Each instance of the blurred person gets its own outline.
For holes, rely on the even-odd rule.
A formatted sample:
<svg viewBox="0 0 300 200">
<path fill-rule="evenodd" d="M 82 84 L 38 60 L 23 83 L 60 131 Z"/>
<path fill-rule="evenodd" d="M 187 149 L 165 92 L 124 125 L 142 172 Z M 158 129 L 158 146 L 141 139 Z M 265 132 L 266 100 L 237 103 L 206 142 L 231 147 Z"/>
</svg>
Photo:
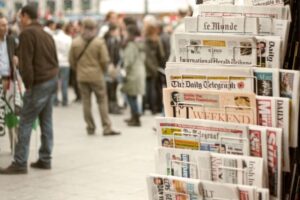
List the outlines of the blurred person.
<svg viewBox="0 0 300 200">
<path fill-rule="evenodd" d="M 47 20 L 43 29 L 43 30 L 52 36 L 54 36 L 56 29 L 56 23 L 52 20 Z"/>
<path fill-rule="evenodd" d="M 143 43 L 140 41 L 138 41 L 138 37 L 140 37 L 140 31 L 136 25 L 128 25 L 127 28 L 127 32 L 126 43 L 123 56 L 124 62 L 124 67 L 126 71 L 126 75 L 122 91 L 126 94 L 128 102 L 130 107 L 131 113 L 131 117 L 126 121 L 129 126 L 141 126 L 140 118 L 141 114 L 141 109 L 139 109 L 138 100 L 138 95 L 145 95 L 145 57 Z"/>
<path fill-rule="evenodd" d="M 111 11 L 107 13 L 105 19 L 104 23 L 101 27 L 99 31 L 99 32 L 98 36 L 103 37 L 104 37 L 104 36 L 109 30 L 109 25 L 111 24 L 118 25 L 118 17 L 117 13 L 116 13 L 112 11 Z"/>
<path fill-rule="evenodd" d="M 3 92 L 4 97 L 6 97 L 7 90 L 9 90 L 10 84 L 10 82 L 14 80 L 15 73 L 15 69 L 18 63 L 18 59 L 16 55 L 17 47 L 17 45 L 13 36 L 8 35 L 8 22 L 7 18 L 1 15 L 0 16 L 0 74 L 2 82 Z M 12 136 L 14 130 L 13 129 L 9 129 L 9 136 L 11 147 L 12 148 L 13 143 Z M 15 109 L 13 109 L 12 112 L 15 112 Z"/>
<path fill-rule="evenodd" d="M 175 33 L 181 33 L 185 32 L 184 17 L 193 15 L 192 14 L 192 11 L 190 7 L 183 7 L 178 10 L 178 18 L 177 23 L 174 28 L 173 30 L 174 30 L 171 36 L 171 45 L 170 55 L 168 59 L 169 62 L 175 62 L 176 60 L 175 53 L 175 49 L 174 45 L 175 43 L 175 39 L 174 37 Z"/>
<path fill-rule="evenodd" d="M 73 40 L 69 56 L 69 60 L 72 67 L 76 70 L 78 83 L 81 94 L 83 105 L 84 118 L 86 125 L 87 134 L 91 135 L 95 134 L 96 127 L 92 113 L 91 106 L 92 108 L 91 96 L 93 92 L 97 98 L 98 109 L 100 114 L 103 131 L 103 136 L 115 135 L 119 135 L 120 133 L 112 129 L 112 124 L 108 114 L 108 104 L 104 74 L 106 70 L 107 66 L 109 62 L 109 57 L 107 49 L 104 40 L 97 36 L 97 24 L 95 20 L 90 19 L 86 19 L 83 21 L 82 34 Z"/>
<path fill-rule="evenodd" d="M 165 57 L 165 53 L 163 49 L 159 34 L 158 24 L 156 18 L 148 15 L 144 19 L 144 26 L 145 48 L 146 58 L 145 62 L 146 70 L 146 87 L 145 108 L 147 103 L 153 115 L 154 114 L 162 112 L 162 104 L 161 87 L 159 79 L 158 72 L 159 68 L 164 67 Z"/>
<path fill-rule="evenodd" d="M 18 133 L 18 140 L 16 144 L 14 155 L 14 160 L 8 168 L 0 170 L 0 174 L 24 174 L 28 173 L 27 164 L 29 152 L 30 137 L 34 121 L 38 118 L 40 123 L 41 131 L 41 146 L 39 150 L 39 156 L 38 160 L 30 165 L 31 167 L 41 169 L 51 169 L 51 157 L 53 146 L 52 104 L 52 97 L 55 93 L 57 85 L 58 64 L 55 46 L 55 44 L 52 37 L 44 31 L 42 27 L 37 21 L 38 16 L 37 11 L 33 6 L 27 5 L 22 8 L 20 15 L 20 21 L 23 28 L 20 36 L 19 53 L 19 66 L 21 75 L 23 79 L 26 90 L 23 99 L 23 108 L 21 112 Z"/>
<path fill-rule="evenodd" d="M 58 105 L 59 104 L 58 93 L 59 89 L 61 90 L 62 94 L 62 106 L 67 106 L 68 104 L 68 88 L 69 82 L 70 66 L 68 58 L 72 42 L 72 38 L 68 35 L 67 35 L 63 29 L 63 23 L 58 23 L 56 26 L 56 32 L 54 35 L 54 41 L 55 41 L 58 60 L 59 66 L 59 80 L 60 82 L 59 87 L 54 98 L 54 105 Z"/>
<path fill-rule="evenodd" d="M 117 100 L 117 89 L 119 80 L 118 79 L 120 68 L 121 62 L 120 49 L 121 51 L 120 31 L 117 25 L 113 24 L 111 24 L 110 23 L 108 32 L 104 35 L 104 37 L 108 51 L 110 59 L 110 64 L 108 74 L 106 77 L 107 90 L 109 103 L 109 113 L 114 114 L 122 114 L 121 108 L 119 106 Z"/>
</svg>

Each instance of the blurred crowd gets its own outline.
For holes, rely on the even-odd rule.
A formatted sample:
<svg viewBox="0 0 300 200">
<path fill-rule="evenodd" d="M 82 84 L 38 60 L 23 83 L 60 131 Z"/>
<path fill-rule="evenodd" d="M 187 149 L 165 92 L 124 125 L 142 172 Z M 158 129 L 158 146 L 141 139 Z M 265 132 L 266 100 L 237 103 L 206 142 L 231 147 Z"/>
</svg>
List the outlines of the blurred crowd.
<svg viewBox="0 0 300 200">
<path fill-rule="evenodd" d="M 74 102 L 83 102 L 82 95 L 79 84 L 82 80 L 78 80 L 78 73 L 86 73 L 76 67 L 71 65 L 77 65 L 76 61 L 70 57 L 72 50 L 76 49 L 75 40 L 80 37 L 87 41 L 95 37 L 99 37 L 104 41 L 109 57 L 109 64 L 105 66 L 104 71 L 105 84 L 108 101 L 109 114 L 122 114 L 124 109 L 129 105 L 131 112 L 131 116 L 126 121 L 129 126 L 141 126 L 139 118 L 148 109 L 153 115 L 158 114 L 163 112 L 162 96 L 162 89 L 165 85 L 164 69 L 167 61 L 174 61 L 174 54 L 171 43 L 173 32 L 184 32 L 183 18 L 192 12 L 190 8 L 186 7 L 178 10 L 178 15 L 175 21 L 168 21 L 153 15 L 147 15 L 142 18 L 127 16 L 113 12 L 108 12 L 103 22 L 96 21 L 92 19 L 84 19 L 76 21 L 70 21 L 66 22 L 62 21 L 47 20 L 43 22 L 43 27 L 44 31 L 51 35 L 55 41 L 58 60 L 59 62 L 59 87 L 53 101 L 54 105 L 68 106 L 70 102 L 68 96 L 68 88 L 70 84 L 73 87 L 75 95 Z M 22 30 L 18 24 L 18 17 L 14 21 L 10 22 L 8 34 L 14 37 L 17 44 L 19 35 Z M 85 36 L 87 29 L 96 29 L 89 37 Z M 87 59 L 83 59 L 84 65 L 89 65 L 91 61 Z M 88 79 L 93 77 L 85 77 Z"/>
</svg>

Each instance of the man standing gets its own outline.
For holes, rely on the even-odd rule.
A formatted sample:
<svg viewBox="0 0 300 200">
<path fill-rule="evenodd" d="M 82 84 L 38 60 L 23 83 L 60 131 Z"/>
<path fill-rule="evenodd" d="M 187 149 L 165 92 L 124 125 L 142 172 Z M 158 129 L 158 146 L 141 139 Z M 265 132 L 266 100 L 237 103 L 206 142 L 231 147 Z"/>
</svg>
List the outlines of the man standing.
<svg viewBox="0 0 300 200">
<path fill-rule="evenodd" d="M 82 34 L 73 41 L 70 52 L 69 58 L 71 66 L 75 68 L 77 75 L 77 79 L 83 103 L 84 117 L 85 121 L 87 125 L 87 133 L 90 135 L 96 134 L 95 133 L 96 126 L 92 115 L 91 108 L 91 96 L 93 92 L 96 97 L 99 111 L 101 118 L 104 136 L 113 135 L 118 135 L 121 133 L 112 130 L 111 126 L 111 122 L 108 113 L 108 104 L 105 81 L 104 78 L 104 73 L 106 69 L 109 62 L 109 57 L 107 49 L 104 40 L 97 36 L 97 25 L 95 20 L 89 19 L 85 19 L 83 22 L 83 27 Z"/>
<path fill-rule="evenodd" d="M 31 167 L 42 169 L 51 169 L 51 156 L 53 144 L 52 110 L 52 97 L 55 93 L 57 86 L 58 63 L 56 53 L 55 44 L 51 36 L 45 32 L 44 32 L 42 27 L 37 21 L 37 11 L 34 7 L 26 5 L 28 6 L 23 7 L 20 14 L 20 20 L 23 30 L 20 36 L 19 52 L 20 64 L 20 70 L 26 89 L 24 96 L 24 103 L 20 118 L 20 121 L 18 135 L 18 141 L 15 149 L 14 160 L 8 168 L 0 170 L 0 174 L 27 174 L 27 163 L 29 151 L 29 145 L 32 128 L 34 122 L 38 117 L 41 128 L 41 146 L 39 150 L 39 158 L 37 162 L 31 164 Z"/>
</svg>

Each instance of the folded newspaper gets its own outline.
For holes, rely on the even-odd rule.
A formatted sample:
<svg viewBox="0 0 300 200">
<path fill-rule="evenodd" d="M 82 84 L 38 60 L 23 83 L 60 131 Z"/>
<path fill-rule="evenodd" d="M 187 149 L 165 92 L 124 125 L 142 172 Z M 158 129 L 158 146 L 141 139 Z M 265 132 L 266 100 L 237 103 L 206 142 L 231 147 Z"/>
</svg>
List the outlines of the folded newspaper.
<svg viewBox="0 0 300 200">
<path fill-rule="evenodd" d="M 165 71 L 167 83 L 167 88 L 184 88 L 214 90 L 226 91 L 249 92 L 254 92 L 254 83 L 253 70 L 249 67 L 243 67 L 221 66 L 209 66 L 201 64 L 174 63 L 173 63 L 167 63 Z"/>
<path fill-rule="evenodd" d="M 254 76 L 256 77 L 255 81 L 256 83 L 256 94 L 262 96 L 270 96 L 279 97 L 279 71 L 276 69 L 257 68 L 253 68 L 254 72 Z"/>
<path fill-rule="evenodd" d="M 280 97 L 284 97 L 289 98 L 291 102 L 291 106 L 290 121 L 291 121 L 290 128 L 290 142 L 289 140 L 290 147 L 296 148 L 298 145 L 298 141 L 299 111 L 299 99 L 300 95 L 299 93 L 300 88 L 299 71 L 291 70 L 280 70 Z"/>
<path fill-rule="evenodd" d="M 152 174 L 147 177 L 148 195 L 148 200 L 221 200 L 219 199 L 226 200 L 269 200 L 268 190 L 251 186 L 237 185 L 229 184 L 225 184 L 208 181 L 184 178 L 168 176 L 156 174 Z"/>
<path fill-rule="evenodd" d="M 192 89 L 172 88 L 164 88 L 163 91 L 163 97 L 164 101 L 165 113 L 167 117 L 174 117 L 192 119 L 204 119 L 220 121 L 240 123 L 247 124 L 257 124 L 256 109 L 256 95 L 253 93 L 224 92 L 216 91 L 212 91 Z"/>
<path fill-rule="evenodd" d="M 237 184 L 255 186 L 260 187 L 264 186 L 263 162 L 263 158 L 243 156 L 220 154 L 198 151 L 178 149 L 161 147 L 157 149 L 156 162 L 156 172 L 165 175 L 169 175 L 190 178 L 196 178 L 202 180 L 210 180 L 216 182 Z"/>
<path fill-rule="evenodd" d="M 258 18 L 252 18 L 241 16 L 206 16 L 202 17 L 185 17 L 185 31 L 188 32 L 211 33 L 221 33 L 244 34 L 253 34 L 255 35 L 259 33 L 259 28 L 258 24 L 259 24 Z"/>
<path fill-rule="evenodd" d="M 158 137 L 158 142 L 159 146 L 178 148 L 185 149 L 198 150 L 219 153 L 241 155 L 249 155 L 249 148 L 248 129 L 247 125 L 241 124 L 226 123 L 215 121 L 208 120 L 190 119 L 171 118 L 163 117 L 165 118 L 158 117 L 156 120 L 156 126 Z"/>
<path fill-rule="evenodd" d="M 207 33 L 204 34 L 200 33 L 175 33 L 174 39 L 175 43 L 175 56 L 177 62 L 204 63 L 202 64 L 223 64 L 245 66 L 249 65 L 256 66 L 257 61 L 257 57 L 256 40 L 254 37 L 242 35 L 230 35 Z"/>
<path fill-rule="evenodd" d="M 262 97 L 258 96 L 257 99 L 257 107 L 258 125 L 270 127 L 273 127 L 282 128 L 283 130 L 283 171 L 290 172 L 290 166 L 289 145 L 289 133 L 290 119 L 289 121 L 290 108 L 289 99 L 287 98 L 273 97 Z"/>
</svg>

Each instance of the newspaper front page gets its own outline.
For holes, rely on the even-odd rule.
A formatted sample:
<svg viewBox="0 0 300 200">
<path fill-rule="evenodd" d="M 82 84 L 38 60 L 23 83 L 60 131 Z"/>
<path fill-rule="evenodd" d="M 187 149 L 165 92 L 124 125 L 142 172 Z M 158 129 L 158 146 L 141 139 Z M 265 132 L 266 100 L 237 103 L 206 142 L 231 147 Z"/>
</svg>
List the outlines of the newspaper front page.
<svg viewBox="0 0 300 200">
<path fill-rule="evenodd" d="M 255 66 L 257 61 L 257 56 L 256 41 L 254 37 L 241 35 L 228 35 L 208 33 L 203 34 L 201 33 L 175 33 L 175 56 L 177 62 L 183 62 L 205 64 L 223 64 L 232 65 L 247 66 L 251 65 Z"/>
<path fill-rule="evenodd" d="M 190 119 L 170 118 L 164 117 L 166 118 L 156 118 L 156 126 L 158 138 L 158 142 L 159 146 L 186 149 L 196 150 L 207 151 L 218 153 L 232 154 L 239 155 L 249 155 L 249 148 L 248 129 L 247 125 L 242 124 L 224 123 L 216 121 L 194 119 Z"/>
<path fill-rule="evenodd" d="M 226 4 L 229 5 L 242 5 L 265 6 L 283 5 L 285 5 L 284 4 L 283 0 L 203 0 L 203 4 L 207 4 L 222 5 Z"/>
<path fill-rule="evenodd" d="M 299 80 L 299 71 L 291 70 L 280 70 L 280 97 L 285 97 L 290 99 L 291 104 L 290 121 L 291 121 L 290 128 L 290 142 L 289 140 L 290 147 L 296 148 L 298 145 L 298 132 L 299 112 L 299 94 L 300 90 L 299 85 L 300 85 Z"/>
<path fill-rule="evenodd" d="M 211 66 L 196 64 L 174 63 L 167 63 L 167 66 L 165 70 L 167 83 L 167 88 L 185 88 L 196 89 L 203 90 L 201 89 L 212 90 L 228 91 L 245 92 L 254 92 L 254 83 L 253 72 L 252 68 L 248 67 L 242 67 L 218 66 Z"/>
<path fill-rule="evenodd" d="M 173 88 L 164 88 L 163 91 L 163 96 L 166 116 L 169 117 L 192 119 L 203 119 L 214 120 L 218 121 L 239 123 L 246 124 L 257 124 L 256 109 L 256 95 L 253 93 L 247 93 L 208 91 L 191 89 Z"/>
</svg>

